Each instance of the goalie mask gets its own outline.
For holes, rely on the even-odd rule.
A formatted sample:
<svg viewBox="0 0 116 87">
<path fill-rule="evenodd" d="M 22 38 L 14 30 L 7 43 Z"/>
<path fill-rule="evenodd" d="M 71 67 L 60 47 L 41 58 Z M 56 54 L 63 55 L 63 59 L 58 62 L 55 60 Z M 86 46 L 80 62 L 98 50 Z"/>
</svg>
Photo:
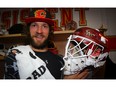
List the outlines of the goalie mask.
<svg viewBox="0 0 116 87">
<path fill-rule="evenodd" d="M 84 27 L 77 29 L 74 33 L 74 34 L 69 36 L 68 39 L 68 41 L 66 45 L 65 52 L 64 61 L 65 59 L 65 66 L 64 73 L 65 75 L 74 74 L 78 72 L 79 71 L 83 70 L 85 67 L 90 66 L 97 67 L 102 66 L 105 62 L 106 58 L 108 54 L 107 50 L 106 52 L 107 44 L 107 39 L 98 31 L 100 30 L 90 28 L 88 27 Z"/>
</svg>

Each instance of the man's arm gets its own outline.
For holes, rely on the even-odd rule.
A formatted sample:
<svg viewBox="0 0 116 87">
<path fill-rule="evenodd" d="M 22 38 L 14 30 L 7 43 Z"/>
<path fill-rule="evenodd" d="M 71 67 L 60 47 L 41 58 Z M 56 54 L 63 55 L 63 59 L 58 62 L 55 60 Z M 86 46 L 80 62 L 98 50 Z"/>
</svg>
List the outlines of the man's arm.
<svg viewBox="0 0 116 87">
<path fill-rule="evenodd" d="M 15 54 L 12 52 L 11 52 L 6 56 L 5 61 L 5 72 L 4 79 L 19 79 L 19 74 L 17 65 L 16 61 L 17 62 L 15 58 Z"/>
</svg>

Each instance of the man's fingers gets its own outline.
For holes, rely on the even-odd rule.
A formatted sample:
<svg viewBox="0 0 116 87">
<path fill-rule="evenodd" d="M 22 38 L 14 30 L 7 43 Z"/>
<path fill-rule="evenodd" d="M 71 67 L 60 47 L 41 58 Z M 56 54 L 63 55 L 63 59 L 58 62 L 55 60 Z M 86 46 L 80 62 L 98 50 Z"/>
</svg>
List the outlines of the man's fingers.
<svg viewBox="0 0 116 87">
<path fill-rule="evenodd" d="M 65 79 L 84 79 L 89 75 L 89 71 L 90 70 L 86 69 L 82 71 L 72 75 L 69 75 L 65 76 Z"/>
</svg>

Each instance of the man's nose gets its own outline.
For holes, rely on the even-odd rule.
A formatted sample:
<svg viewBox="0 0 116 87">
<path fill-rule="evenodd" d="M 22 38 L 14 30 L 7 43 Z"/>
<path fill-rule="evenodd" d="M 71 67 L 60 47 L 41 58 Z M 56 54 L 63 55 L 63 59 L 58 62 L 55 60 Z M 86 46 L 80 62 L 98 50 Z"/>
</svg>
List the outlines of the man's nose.
<svg viewBox="0 0 116 87">
<path fill-rule="evenodd" d="M 37 30 L 38 33 L 42 33 L 42 27 L 38 27 Z"/>
</svg>

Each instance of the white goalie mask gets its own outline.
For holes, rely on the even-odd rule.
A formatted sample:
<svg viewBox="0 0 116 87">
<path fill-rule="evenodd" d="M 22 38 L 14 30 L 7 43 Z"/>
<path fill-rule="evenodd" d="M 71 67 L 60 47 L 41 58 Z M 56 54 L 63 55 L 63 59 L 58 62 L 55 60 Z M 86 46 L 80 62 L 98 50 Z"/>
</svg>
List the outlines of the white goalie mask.
<svg viewBox="0 0 116 87">
<path fill-rule="evenodd" d="M 67 75 L 74 74 L 82 70 L 86 67 L 89 66 L 98 67 L 104 65 L 106 58 L 108 54 L 107 50 L 106 52 L 107 44 L 106 45 L 107 41 L 107 40 L 98 30 L 87 27 L 82 27 L 84 28 L 80 28 L 75 31 L 73 35 L 71 35 L 68 37 L 68 41 L 65 48 L 65 54 L 63 59 L 65 60 L 65 65 L 64 74 Z"/>
</svg>

